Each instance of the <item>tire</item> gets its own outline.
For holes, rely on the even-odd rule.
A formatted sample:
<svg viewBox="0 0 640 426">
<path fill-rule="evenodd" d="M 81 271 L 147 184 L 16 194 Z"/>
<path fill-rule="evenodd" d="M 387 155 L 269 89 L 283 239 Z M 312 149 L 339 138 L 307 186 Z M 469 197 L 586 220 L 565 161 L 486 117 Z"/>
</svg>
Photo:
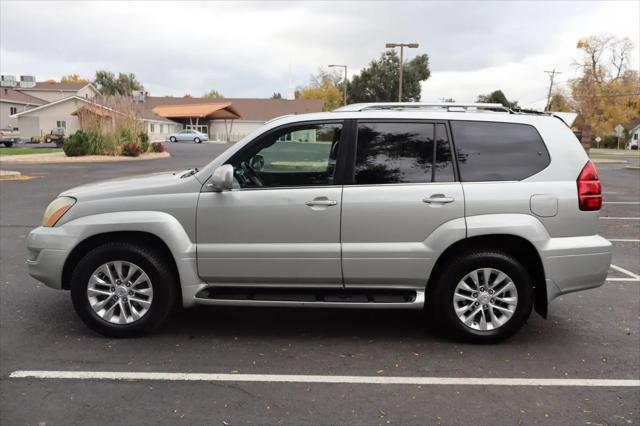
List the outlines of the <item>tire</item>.
<svg viewBox="0 0 640 426">
<path fill-rule="evenodd" d="M 173 143 L 177 142 L 177 139 L 176 138 L 172 136 L 169 140 L 171 140 L 169 141 Z"/>
<path fill-rule="evenodd" d="M 74 308 L 85 324 L 93 330 L 105 336 L 118 338 L 139 336 L 148 333 L 161 325 L 173 307 L 177 297 L 175 282 L 177 278 L 173 270 L 168 265 L 167 259 L 151 248 L 126 242 L 112 242 L 100 246 L 88 252 L 77 264 L 71 276 L 71 296 Z M 147 283 L 143 276 L 141 284 L 124 287 L 125 284 L 108 287 L 112 284 L 108 276 L 101 275 L 107 285 L 90 283 L 90 279 L 101 267 L 104 272 L 104 266 L 110 262 L 120 262 L 126 265 L 121 267 L 124 276 L 129 272 L 132 264 L 147 274 Z M 103 310 L 108 312 L 99 315 L 93 307 L 89 297 L 89 286 L 100 291 L 92 300 L 96 305 L 111 297 Z M 146 311 L 144 305 L 138 304 L 137 299 L 151 300 Z M 136 312 L 143 312 L 138 319 L 134 319 L 132 305 Z M 137 281 L 141 276 L 134 273 L 130 281 Z M 111 275 L 117 278 L 117 270 L 111 268 Z M 131 298 L 128 309 L 124 301 L 128 300 L 127 295 Z M 111 310 L 112 305 L 122 303 Z M 126 320 L 124 324 L 120 322 L 124 316 Z M 110 309 L 113 316 L 108 318 Z M 97 300 L 98 296 L 104 299 Z M 135 302 L 133 296 L 137 297 Z"/>
<path fill-rule="evenodd" d="M 430 319 L 455 338 L 471 343 L 495 343 L 512 335 L 522 327 L 529 317 L 533 306 L 533 287 L 531 277 L 525 268 L 513 257 L 503 252 L 490 250 L 463 254 L 443 267 L 432 284 L 427 307 Z M 489 271 L 489 288 L 493 280 L 500 277 L 499 272 L 505 273 L 506 278 L 494 285 L 495 291 L 484 286 L 484 272 L 480 272 L 479 284 L 474 288 L 473 273 L 478 270 Z M 470 324 L 465 324 L 458 316 L 454 304 L 463 312 Z M 473 290 L 483 289 L 483 291 L 467 292 L 462 283 L 463 278 Z M 502 302 L 502 300 L 513 301 L 514 294 L 516 302 L 515 307 Z M 510 318 L 502 312 L 512 311 Z M 470 315 L 480 309 L 476 316 Z M 483 327 L 483 317 L 487 319 Z M 494 297 L 500 292 L 500 297 Z M 468 305 L 470 310 L 464 310 Z M 489 295 L 490 290 L 494 296 Z"/>
<path fill-rule="evenodd" d="M 56 148 L 62 148 L 64 144 L 64 141 L 57 141 L 55 142 Z"/>
<path fill-rule="evenodd" d="M 4 142 L 5 147 L 9 148 L 13 146 L 13 142 Z"/>
<path fill-rule="evenodd" d="M 201 139 L 197 137 L 194 139 L 195 144 L 196 143 L 197 144 L 201 143 Z"/>
</svg>

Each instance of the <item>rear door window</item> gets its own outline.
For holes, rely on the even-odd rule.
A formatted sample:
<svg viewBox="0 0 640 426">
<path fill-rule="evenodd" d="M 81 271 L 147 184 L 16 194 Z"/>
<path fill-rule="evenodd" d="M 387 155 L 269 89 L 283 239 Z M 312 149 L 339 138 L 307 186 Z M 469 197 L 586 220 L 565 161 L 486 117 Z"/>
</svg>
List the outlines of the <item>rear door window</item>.
<svg viewBox="0 0 640 426">
<path fill-rule="evenodd" d="M 451 121 L 452 132 L 459 166 L 461 180 L 465 182 L 488 181 L 515 181 L 524 179 L 537 173 L 546 168 L 551 161 L 545 145 L 536 129 L 532 126 L 524 124 L 488 122 L 458 121 Z"/>
<path fill-rule="evenodd" d="M 355 184 L 378 184 L 442 182 L 455 181 L 451 153 L 445 125 L 425 122 L 358 122 L 355 176 Z"/>
</svg>

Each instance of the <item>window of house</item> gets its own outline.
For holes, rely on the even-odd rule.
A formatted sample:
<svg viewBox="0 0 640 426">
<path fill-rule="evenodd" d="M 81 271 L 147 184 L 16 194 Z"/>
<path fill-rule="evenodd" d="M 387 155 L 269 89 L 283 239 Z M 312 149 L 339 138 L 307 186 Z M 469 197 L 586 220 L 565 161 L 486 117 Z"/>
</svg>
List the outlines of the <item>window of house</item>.
<svg viewBox="0 0 640 426">
<path fill-rule="evenodd" d="M 154 133 L 155 131 L 155 127 L 154 123 L 150 123 L 149 128 L 150 126 L 150 133 Z"/>
<path fill-rule="evenodd" d="M 62 120 L 58 120 L 57 122 L 56 120 L 56 127 L 59 128 L 65 128 L 66 130 L 66 121 Z"/>
<path fill-rule="evenodd" d="M 259 188 L 315 186 L 333 185 L 338 148 L 342 135 L 342 124 L 337 123 L 299 125 L 278 130 L 263 137 L 238 153 L 228 162 L 234 166 L 234 175 L 241 188 Z"/>
<path fill-rule="evenodd" d="M 12 107 L 14 106 L 10 107 L 10 115 L 13 115 L 17 113 L 17 107 Z"/>
<path fill-rule="evenodd" d="M 165 133 L 165 126 L 164 124 L 160 124 L 160 133 Z"/>
<path fill-rule="evenodd" d="M 451 121 L 454 143 L 456 148 L 461 180 L 466 182 L 485 181 L 508 181 L 521 180 L 533 175 L 547 167 L 550 162 L 550 158 L 543 141 L 535 128 L 527 124 L 463 121 Z"/>
<path fill-rule="evenodd" d="M 358 127 L 355 179 L 355 184 L 429 183 L 455 181 L 454 176 L 451 151 L 445 125 L 441 124 L 418 122 L 359 122 Z"/>
</svg>

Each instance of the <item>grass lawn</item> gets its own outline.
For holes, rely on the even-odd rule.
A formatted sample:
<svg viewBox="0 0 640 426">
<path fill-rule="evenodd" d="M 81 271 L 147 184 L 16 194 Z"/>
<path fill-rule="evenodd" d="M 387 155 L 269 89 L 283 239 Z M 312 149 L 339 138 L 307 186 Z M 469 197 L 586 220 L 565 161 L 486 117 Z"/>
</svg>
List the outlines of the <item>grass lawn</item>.
<svg viewBox="0 0 640 426">
<path fill-rule="evenodd" d="M 640 150 L 627 150 L 607 149 L 603 149 L 591 148 L 590 151 L 590 156 L 592 157 L 623 156 L 640 157 Z"/>
<path fill-rule="evenodd" d="M 0 155 L 4 156 L 5 155 L 15 155 L 38 154 L 53 153 L 58 152 L 62 152 L 62 148 L 38 148 L 18 147 L 14 147 L 8 148 L 3 146 L 0 150 Z"/>
</svg>

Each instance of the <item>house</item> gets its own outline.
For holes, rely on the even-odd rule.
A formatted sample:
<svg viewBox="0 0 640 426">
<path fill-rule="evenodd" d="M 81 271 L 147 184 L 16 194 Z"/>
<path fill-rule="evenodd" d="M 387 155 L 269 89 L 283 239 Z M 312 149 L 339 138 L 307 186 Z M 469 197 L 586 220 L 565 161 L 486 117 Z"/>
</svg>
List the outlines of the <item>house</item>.
<svg viewBox="0 0 640 426">
<path fill-rule="evenodd" d="M 90 82 L 36 82 L 34 76 L 21 76 L 19 81 L 14 76 L 2 75 L 0 81 L 0 129 L 13 129 L 17 128 L 23 138 L 37 136 L 48 132 L 54 127 L 65 127 L 68 118 L 63 116 L 50 120 L 45 117 L 41 120 L 34 120 L 31 114 L 29 119 L 22 120 L 28 127 L 28 134 L 24 133 L 19 123 L 19 115 L 27 111 L 65 99 L 76 97 L 86 99 L 91 99 L 100 94 L 99 90 Z M 37 122 L 42 122 L 45 127 L 36 129 Z"/>
<path fill-rule="evenodd" d="M 17 128 L 18 124 L 17 118 L 13 117 L 15 114 L 46 104 L 46 101 L 14 89 L 6 87 L 0 87 L 0 129 L 13 129 Z"/>
<path fill-rule="evenodd" d="M 183 129 L 194 129 L 209 135 L 209 140 L 237 141 L 261 126 L 267 121 L 282 115 L 297 114 L 322 111 L 323 100 L 248 99 L 242 98 L 226 98 L 222 99 L 170 97 L 151 97 L 139 92 L 129 99 L 133 101 L 136 116 L 144 123 L 151 140 L 166 140 L 170 134 Z M 82 127 L 77 112 L 84 106 L 91 105 L 101 107 L 113 105 L 113 98 L 104 96 L 85 97 L 73 95 L 12 115 L 17 119 L 22 137 L 28 138 L 41 135 L 56 127 L 64 127 L 70 135 Z M 116 112 L 119 108 L 111 106 Z"/>
<path fill-rule="evenodd" d="M 72 96 L 76 96 L 88 99 L 92 98 L 100 94 L 99 90 L 90 82 L 52 82 L 47 81 L 45 82 L 36 82 L 34 86 L 16 88 L 16 90 L 29 95 L 46 101 L 47 102 L 52 102 Z"/>
<path fill-rule="evenodd" d="M 238 98 L 153 97 L 148 95 L 143 101 L 145 108 L 181 124 L 182 128 L 198 130 L 208 135 L 210 140 L 215 140 L 235 142 L 262 126 L 266 122 L 280 116 L 317 112 L 321 112 L 323 107 L 323 100 L 308 100 L 298 99 L 294 100 L 280 99 Z M 226 109 L 218 112 L 213 111 L 208 115 L 203 116 L 200 107 L 207 104 L 210 111 L 213 108 Z"/>
</svg>

